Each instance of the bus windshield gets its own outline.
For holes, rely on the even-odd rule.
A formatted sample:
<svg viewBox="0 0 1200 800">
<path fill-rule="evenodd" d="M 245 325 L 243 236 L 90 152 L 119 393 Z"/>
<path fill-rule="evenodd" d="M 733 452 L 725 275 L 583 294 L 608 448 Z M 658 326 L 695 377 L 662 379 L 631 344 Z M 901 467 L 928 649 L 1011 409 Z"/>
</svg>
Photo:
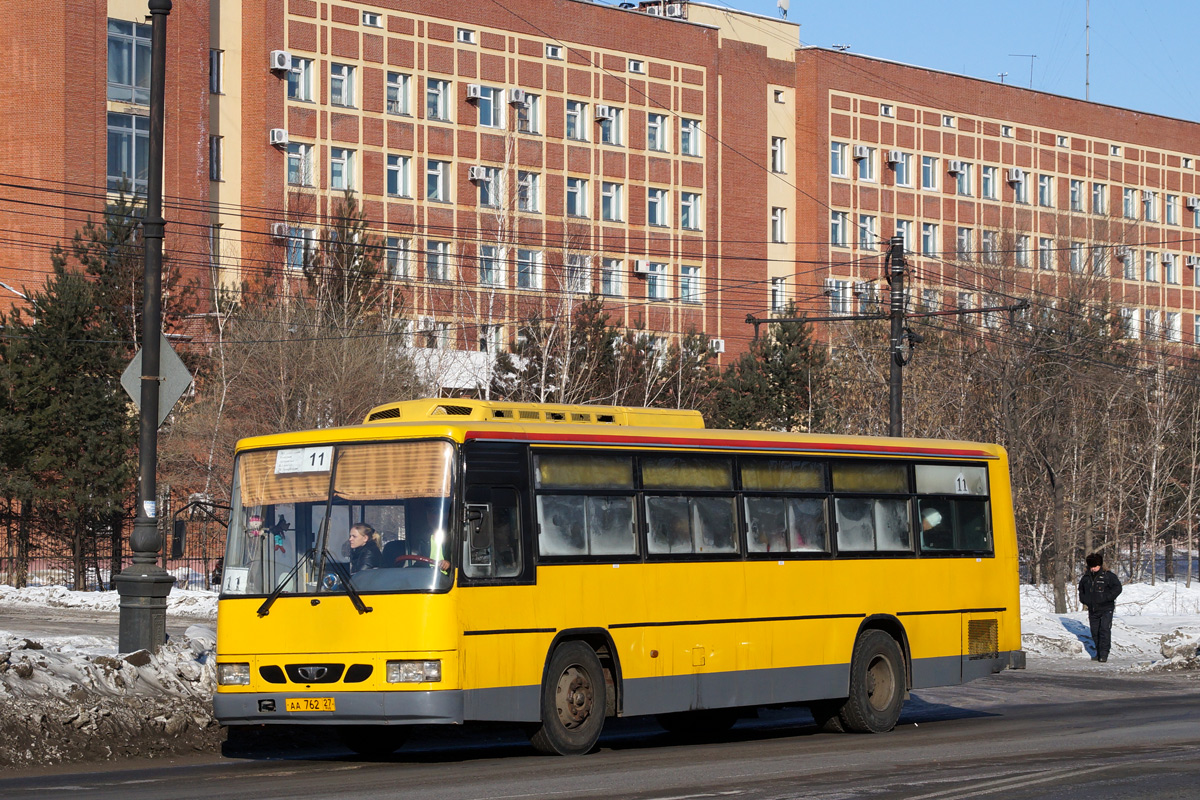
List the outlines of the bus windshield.
<svg viewBox="0 0 1200 800">
<path fill-rule="evenodd" d="M 410 441 L 379 444 L 325 445 L 252 451 L 239 454 L 235 467 L 232 514 L 223 569 L 222 595 L 313 594 L 346 591 L 345 578 L 357 592 L 442 591 L 450 588 L 454 547 L 450 522 L 454 448 L 446 441 Z"/>
</svg>

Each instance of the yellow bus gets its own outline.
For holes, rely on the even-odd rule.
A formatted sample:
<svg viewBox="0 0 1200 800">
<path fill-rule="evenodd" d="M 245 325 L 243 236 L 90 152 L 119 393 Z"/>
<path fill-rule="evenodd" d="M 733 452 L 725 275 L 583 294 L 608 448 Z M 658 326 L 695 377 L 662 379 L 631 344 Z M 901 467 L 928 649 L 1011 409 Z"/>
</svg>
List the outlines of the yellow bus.
<svg viewBox="0 0 1200 800">
<path fill-rule="evenodd" d="M 526 724 L 538 751 L 583 754 L 594 748 L 607 716 L 655 715 L 670 730 L 721 729 L 755 707 L 805 705 L 826 728 L 881 733 L 894 727 L 909 689 L 958 684 L 1008 668 L 1021 668 L 1017 557 L 1006 453 L 998 446 L 965 442 L 708 430 L 698 412 L 430 399 L 393 403 L 372 409 L 363 425 L 249 438 L 237 444 L 232 509 L 218 613 L 216 717 L 223 725 L 302 724 L 334 726 L 358 752 L 389 753 L 403 743 L 406 726 L 491 720 Z"/>
</svg>

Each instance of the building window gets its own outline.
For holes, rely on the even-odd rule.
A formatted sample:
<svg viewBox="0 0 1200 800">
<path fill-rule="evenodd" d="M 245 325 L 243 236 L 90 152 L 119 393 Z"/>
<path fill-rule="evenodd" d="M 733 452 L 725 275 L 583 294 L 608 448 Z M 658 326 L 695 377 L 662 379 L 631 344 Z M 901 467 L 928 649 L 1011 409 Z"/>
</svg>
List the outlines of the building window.
<svg viewBox="0 0 1200 800">
<path fill-rule="evenodd" d="M 1053 178 L 1049 175 L 1039 175 L 1038 180 L 1038 205 L 1045 207 L 1053 207 Z"/>
<path fill-rule="evenodd" d="M 352 190 L 356 188 L 354 177 L 354 151 L 346 148 L 330 148 L 330 188 L 336 190 Z"/>
<path fill-rule="evenodd" d="M 1028 268 L 1030 264 L 1030 237 L 1025 234 L 1019 234 L 1016 239 L 1015 262 L 1018 267 Z"/>
<path fill-rule="evenodd" d="M 1157 192 L 1145 190 L 1143 190 L 1142 195 L 1144 220 L 1148 222 L 1158 222 L 1158 210 L 1157 212 L 1158 197 Z"/>
<path fill-rule="evenodd" d="M 1164 281 L 1168 284 L 1179 284 L 1178 266 L 1175 254 L 1165 254 L 1162 256 L 1164 272 Z"/>
<path fill-rule="evenodd" d="M 785 98 L 784 91 L 776 88 L 773 92 L 773 101 L 776 103 L 785 103 Z"/>
<path fill-rule="evenodd" d="M 830 242 L 832 246 L 843 247 L 848 247 L 848 213 L 839 211 L 831 211 L 830 234 Z"/>
<path fill-rule="evenodd" d="M 894 106 L 890 104 L 880 104 L 880 115 L 882 116 L 891 118 L 895 116 Z"/>
<path fill-rule="evenodd" d="M 449 121 L 449 103 L 450 85 L 448 81 L 438 79 L 426 78 L 426 115 L 429 120 Z"/>
<path fill-rule="evenodd" d="M 1144 267 L 1144 280 L 1147 282 L 1158 282 L 1158 270 L 1159 256 L 1157 252 L 1151 251 L 1145 252 Z"/>
<path fill-rule="evenodd" d="M 627 64 L 627 68 L 629 72 L 639 74 L 645 74 L 645 66 L 644 61 L 634 59 L 630 59 Z"/>
<path fill-rule="evenodd" d="M 993 166 L 983 166 L 981 169 L 981 194 L 984 199 L 998 199 L 998 190 L 997 167 Z"/>
<path fill-rule="evenodd" d="M 912 166 L 913 154 L 901 152 L 898 160 L 893 164 L 896 186 L 912 187 L 912 172 Z"/>
<path fill-rule="evenodd" d="M 536 172 L 518 171 L 517 200 L 518 210 L 524 212 L 539 212 L 540 206 L 539 177 Z"/>
<path fill-rule="evenodd" d="M 504 128 L 504 103 L 503 90 L 496 87 L 481 86 L 480 91 L 480 97 L 475 100 L 478 113 L 478 124 L 484 127 L 495 128 Z"/>
<path fill-rule="evenodd" d="M 848 162 L 847 158 L 848 150 L 848 144 L 841 142 L 831 142 L 830 147 L 830 174 L 835 177 L 848 177 Z"/>
<path fill-rule="evenodd" d="M 1069 207 L 1072 212 L 1082 212 L 1084 209 L 1084 200 L 1083 195 L 1084 185 L 1082 180 L 1071 179 L 1069 182 Z"/>
<path fill-rule="evenodd" d="M 690 192 L 682 192 L 680 196 L 680 226 L 685 229 L 698 231 L 701 227 L 701 198 L 698 193 Z"/>
<path fill-rule="evenodd" d="M 647 225 L 664 226 L 668 225 L 667 216 L 667 191 L 659 188 L 647 188 Z"/>
<path fill-rule="evenodd" d="M 938 234 L 938 225 L 934 223 L 922 223 L 922 236 L 921 251 L 923 255 L 931 257 L 936 257 L 940 249 Z"/>
<path fill-rule="evenodd" d="M 590 267 L 590 259 L 580 254 L 570 253 L 566 255 L 564 270 L 564 288 L 567 292 L 576 293 L 587 293 L 591 292 Z"/>
<path fill-rule="evenodd" d="M 598 141 L 603 144 L 614 145 L 622 145 L 622 129 L 623 109 L 613 106 L 598 106 L 596 115 L 599 126 L 599 134 Z"/>
<path fill-rule="evenodd" d="M 1131 188 L 1124 188 L 1122 192 L 1122 212 L 1124 217 L 1128 219 L 1137 219 L 1136 190 Z"/>
<path fill-rule="evenodd" d="M 955 126 L 955 118 L 950 115 L 943 115 L 942 119 L 942 123 L 943 127 L 954 128 Z"/>
<path fill-rule="evenodd" d="M 771 168 L 772 172 L 780 174 L 786 173 L 786 139 L 783 137 L 771 137 Z"/>
<path fill-rule="evenodd" d="M 958 171 L 956 175 L 956 191 L 959 196 L 972 196 L 973 192 L 972 179 L 973 165 L 968 162 L 960 162 Z"/>
<path fill-rule="evenodd" d="M 602 182 L 601 209 L 601 220 L 606 221 L 622 221 L 624 217 L 623 208 L 623 184 L 612 182 Z"/>
<path fill-rule="evenodd" d="M 1181 316 L 1179 312 L 1169 312 L 1164 313 L 1164 324 L 1166 337 L 1169 341 L 1176 342 L 1182 341 L 1181 322 Z"/>
<path fill-rule="evenodd" d="M 108 19 L 108 57 L 107 100 L 148 105 L 150 90 L 151 44 L 151 25 Z"/>
<path fill-rule="evenodd" d="M 929 311 L 938 310 L 940 306 L 939 292 L 935 289 L 923 289 L 921 293 L 921 305 L 923 310 Z"/>
<path fill-rule="evenodd" d="M 501 285 L 503 273 L 501 268 L 500 251 L 496 245 L 480 245 L 478 255 L 479 284 L 490 286 Z"/>
<path fill-rule="evenodd" d="M 149 147 L 149 117 L 109 112 L 107 116 L 107 191 L 120 191 L 124 187 L 133 192 L 143 194 L 147 191 Z"/>
<path fill-rule="evenodd" d="M 786 232 L 786 209 L 782 207 L 772 207 L 771 211 L 770 230 L 771 242 L 776 243 L 784 243 L 787 241 Z"/>
<path fill-rule="evenodd" d="M 876 224 L 876 216 L 870 215 L 860 214 L 858 220 L 858 245 L 859 249 L 872 251 L 876 249 L 878 240 Z"/>
<path fill-rule="evenodd" d="M 1110 145 L 1110 156 L 1115 157 L 1120 157 L 1121 153 L 1121 147 L 1117 145 Z"/>
<path fill-rule="evenodd" d="M 313 66 L 313 60 L 293 56 L 291 69 L 287 72 L 287 93 L 288 99 L 306 102 L 311 102 L 313 98 L 312 86 Z"/>
<path fill-rule="evenodd" d="M 1140 336 L 1140 318 L 1139 309 L 1121 308 L 1120 313 L 1124 338 L 1131 339 L 1138 339 Z"/>
<path fill-rule="evenodd" d="M 1160 312 L 1155 309 L 1147 309 L 1145 312 L 1145 337 L 1148 339 L 1155 339 L 1161 336 L 1160 317 Z"/>
<path fill-rule="evenodd" d="M 1004 138 L 1013 138 L 1014 134 L 1013 126 L 1009 125 L 1001 125 L 1001 136 Z"/>
<path fill-rule="evenodd" d="M 582 178 L 568 177 L 566 181 L 566 211 L 568 216 L 579 217 L 589 217 L 589 211 L 587 193 L 588 181 Z"/>
<path fill-rule="evenodd" d="M 289 184 L 300 186 L 311 186 L 313 173 L 312 163 L 313 155 L 313 146 L 308 144 L 296 142 L 289 142 L 287 148 L 288 155 L 287 160 L 287 180 Z"/>
<path fill-rule="evenodd" d="M 288 235 L 286 247 L 285 259 L 287 268 L 292 271 L 300 271 L 310 263 L 315 250 L 315 231 L 310 228 L 288 228 Z"/>
<path fill-rule="evenodd" d="M 526 92 L 524 102 L 516 105 L 517 123 L 517 128 L 520 133 L 535 134 L 540 133 L 540 96 Z"/>
<path fill-rule="evenodd" d="M 355 78 L 356 68 L 350 65 L 331 63 L 330 72 L 330 104 L 345 107 L 355 107 Z"/>
<path fill-rule="evenodd" d="M 375 12 L 363 11 L 362 14 L 362 24 L 367 27 L 373 27 L 377 28 L 382 27 L 382 18 L 380 14 Z"/>
<path fill-rule="evenodd" d="M 567 100 L 566 105 L 566 138 L 581 141 L 587 141 L 587 104 L 581 101 Z"/>
<path fill-rule="evenodd" d="M 669 299 L 667 283 L 667 263 L 649 262 L 646 277 L 646 293 L 647 299 L 660 301 Z"/>
<path fill-rule="evenodd" d="M 857 176 L 860 181 L 875 181 L 875 164 L 876 152 L 875 148 L 862 145 L 855 146 L 854 159 L 857 165 Z"/>
<path fill-rule="evenodd" d="M 1073 273 L 1077 274 L 1083 272 L 1084 248 L 1083 242 L 1071 242 L 1069 252 L 1069 270 Z"/>
<path fill-rule="evenodd" d="M 223 94 L 223 79 L 224 51 L 217 49 L 210 49 L 209 68 L 209 91 L 213 94 Z"/>
<path fill-rule="evenodd" d="M 1040 237 L 1038 241 L 1038 265 L 1040 270 L 1050 271 L 1054 269 L 1054 248 L 1052 239 L 1047 237 Z"/>
<path fill-rule="evenodd" d="M 407 279 L 411 277 L 411 243 L 408 238 L 396 237 L 386 238 L 385 262 L 390 278 L 394 280 Z"/>
<path fill-rule="evenodd" d="M 1123 262 L 1123 277 L 1127 280 L 1137 280 L 1137 260 L 1136 253 L 1128 249 L 1120 251 L 1117 258 Z"/>
<path fill-rule="evenodd" d="M 969 260 L 973 257 L 972 244 L 972 230 L 968 227 L 958 227 L 956 235 L 956 257 L 960 260 Z"/>
<path fill-rule="evenodd" d="M 981 243 L 982 259 L 984 263 L 993 265 L 997 264 L 999 260 L 998 247 L 998 235 L 996 231 L 983 231 L 981 234 Z"/>
<path fill-rule="evenodd" d="M 546 44 L 545 49 L 545 58 L 553 60 L 563 60 L 563 49 L 561 46 L 552 44 Z"/>
<path fill-rule="evenodd" d="M 681 118 L 679 122 L 680 146 L 680 152 L 683 155 L 694 156 L 700 156 L 700 137 L 699 120 L 686 118 Z"/>
<path fill-rule="evenodd" d="M 393 196 L 411 197 L 411 160 L 409 156 L 388 154 L 387 158 L 386 175 L 386 193 Z"/>
<path fill-rule="evenodd" d="M 457 28 L 457 40 L 459 43 L 470 44 L 476 43 L 476 34 L 474 30 L 466 28 Z"/>
<path fill-rule="evenodd" d="M 499 208 L 501 199 L 501 170 L 496 167 L 483 167 L 483 177 L 477 179 L 479 190 L 479 203 L 481 207 Z"/>
<path fill-rule="evenodd" d="M 902 240 L 904 248 L 906 252 L 913 252 L 913 248 L 915 244 L 915 240 L 913 237 L 913 222 L 909 220 L 896 220 L 896 236 Z"/>
<path fill-rule="evenodd" d="M 478 347 L 480 352 L 498 353 L 502 349 L 503 343 L 503 330 L 502 326 L 496 325 L 481 325 L 478 329 Z"/>
<path fill-rule="evenodd" d="M 700 281 L 699 277 L 700 267 L 684 265 L 680 267 L 679 292 L 679 298 L 681 302 L 690 303 L 700 303 Z"/>
<path fill-rule="evenodd" d="M 1091 210 L 1093 214 L 1101 215 L 1107 213 L 1107 185 L 1099 183 L 1093 183 L 1092 188 L 1092 203 Z"/>
<path fill-rule="evenodd" d="M 1063 135 L 1057 135 L 1056 142 L 1058 147 L 1065 147 L 1069 146 L 1069 140 L 1067 136 Z"/>
<path fill-rule="evenodd" d="M 209 152 L 210 180 L 215 181 L 223 181 L 223 137 L 213 135 L 209 137 Z"/>
<path fill-rule="evenodd" d="M 410 115 L 410 103 L 409 99 L 410 89 L 410 75 L 390 71 L 387 75 L 386 92 L 386 110 L 388 114 L 405 115 Z"/>
<path fill-rule="evenodd" d="M 449 187 L 447 179 L 449 172 L 449 163 L 447 162 L 430 159 L 427 161 L 426 180 L 426 199 L 431 201 L 450 202 Z"/>
<path fill-rule="evenodd" d="M 647 149 L 654 151 L 666 151 L 667 147 L 668 135 L 667 120 L 664 114 L 647 114 Z"/>
<path fill-rule="evenodd" d="M 772 312 L 782 312 L 786 307 L 787 303 L 786 280 L 782 277 L 775 277 L 770 279 L 769 298 L 769 310 Z"/>
<path fill-rule="evenodd" d="M 1169 194 L 1165 196 L 1165 223 L 1171 225 L 1179 225 L 1179 199 L 1178 195 Z"/>
<path fill-rule="evenodd" d="M 528 249 L 518 249 L 517 253 L 516 274 L 516 283 L 518 288 L 531 289 L 541 289 L 541 252 Z"/>
<path fill-rule="evenodd" d="M 846 280 L 827 279 L 825 292 L 829 297 L 829 307 L 831 315 L 846 315 L 851 313 L 852 305 L 850 282 Z"/>
<path fill-rule="evenodd" d="M 622 284 L 623 260 L 614 258 L 605 258 L 601 260 L 600 285 L 600 294 L 607 296 L 622 296 Z"/>
<path fill-rule="evenodd" d="M 1103 246 L 1097 246 L 1093 245 L 1091 249 L 1091 259 L 1092 273 L 1097 276 L 1104 276 L 1108 273 L 1106 260 L 1108 248 Z"/>
<path fill-rule="evenodd" d="M 449 242 L 428 240 L 426 250 L 426 280 L 435 281 L 443 282 L 449 280 Z"/>
<path fill-rule="evenodd" d="M 928 190 L 938 190 L 938 158 L 930 156 L 922 156 L 922 188 Z"/>
<path fill-rule="evenodd" d="M 1029 203 L 1028 180 L 1028 174 L 1022 170 L 1017 175 L 1011 182 L 1014 192 L 1014 203 L 1025 204 Z"/>
</svg>

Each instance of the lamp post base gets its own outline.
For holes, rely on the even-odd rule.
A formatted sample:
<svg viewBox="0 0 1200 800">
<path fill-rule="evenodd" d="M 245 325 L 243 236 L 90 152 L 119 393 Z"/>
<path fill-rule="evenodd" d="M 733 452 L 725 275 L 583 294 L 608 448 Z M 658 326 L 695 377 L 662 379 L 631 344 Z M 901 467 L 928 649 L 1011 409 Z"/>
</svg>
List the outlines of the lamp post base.
<svg viewBox="0 0 1200 800">
<path fill-rule="evenodd" d="M 166 640 L 166 599 L 175 581 L 174 577 L 155 564 L 132 564 L 114 578 L 120 601 L 119 632 L 119 652 L 127 653 L 139 650 L 157 651 Z"/>
</svg>

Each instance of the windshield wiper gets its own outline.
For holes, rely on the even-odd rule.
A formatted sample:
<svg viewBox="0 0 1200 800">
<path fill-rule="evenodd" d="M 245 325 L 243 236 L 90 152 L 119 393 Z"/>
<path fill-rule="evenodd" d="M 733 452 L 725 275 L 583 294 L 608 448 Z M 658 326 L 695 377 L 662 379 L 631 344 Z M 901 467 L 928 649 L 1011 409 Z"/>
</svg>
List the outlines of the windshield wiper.
<svg viewBox="0 0 1200 800">
<path fill-rule="evenodd" d="M 330 569 L 337 577 L 359 614 L 372 612 L 373 608 L 365 605 L 358 591 L 353 586 L 349 575 L 341 565 L 328 551 L 323 551 L 322 563 L 328 565 Z M 298 572 L 305 561 L 316 564 L 316 549 L 307 552 L 285 576 L 267 597 L 257 611 L 257 616 L 262 617 L 268 615 L 271 607 L 281 594 L 290 581 Z M 323 580 L 318 586 L 318 593 L 323 587 Z"/>
<path fill-rule="evenodd" d="M 271 607 L 281 594 L 291 579 L 295 577 L 299 570 L 306 560 L 311 561 L 315 551 L 310 550 L 304 554 L 302 558 L 297 559 L 296 563 L 291 569 L 269 594 L 257 611 L 257 616 L 262 617 L 268 615 Z"/>
</svg>

